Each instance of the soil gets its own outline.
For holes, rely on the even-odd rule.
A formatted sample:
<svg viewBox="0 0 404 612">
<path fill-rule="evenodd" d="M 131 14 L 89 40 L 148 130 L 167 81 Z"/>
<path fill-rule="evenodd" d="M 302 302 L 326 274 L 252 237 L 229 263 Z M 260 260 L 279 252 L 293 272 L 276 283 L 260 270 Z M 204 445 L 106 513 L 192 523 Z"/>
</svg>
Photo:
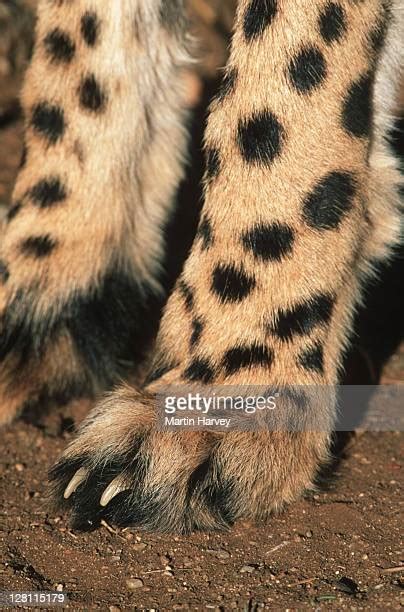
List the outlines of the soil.
<svg viewBox="0 0 404 612">
<path fill-rule="evenodd" d="M 67 609 L 120 611 L 136 609 L 175 610 L 234 610 L 254 611 L 262 608 L 276 610 L 325 609 L 348 610 L 397 610 L 404 606 L 404 553 L 401 540 L 403 520 L 403 433 L 358 432 L 339 436 L 335 444 L 335 462 L 324 476 L 317 490 L 265 525 L 238 523 L 229 532 L 218 534 L 196 534 L 186 537 L 142 533 L 130 528 L 119 529 L 105 523 L 96 531 L 84 534 L 70 529 L 67 517 L 56 515 L 49 507 L 46 497 L 46 473 L 73 435 L 73 429 L 84 416 L 83 406 L 74 405 L 34 421 L 27 417 L 1 431 L 0 466 L 0 591 L 63 591 L 68 597 Z M 358 315 L 354 347 L 347 361 L 347 380 L 351 383 L 404 383 L 403 273 L 401 253 L 378 286 L 368 293 L 368 307 Z M 9 203 L 12 186 L 21 153 L 22 125 L 15 96 L 20 78 L 19 74 L 9 76 L 0 83 L 0 207 Z M 193 162 L 188 179 L 181 189 L 181 199 L 198 198 L 197 180 L 200 175 L 200 140 L 208 95 L 215 87 L 208 61 L 193 82 L 198 105 L 193 127 Z M 216 63 L 222 62 L 223 46 L 209 8 L 216 3 L 194 0 L 193 4 L 203 12 L 211 62 L 216 50 Z M 230 19 L 223 8 L 223 19 Z"/>
<path fill-rule="evenodd" d="M 324 489 L 295 504 L 283 515 L 272 519 L 267 526 L 256 526 L 246 523 L 237 524 L 230 532 L 219 534 L 195 534 L 187 537 L 147 534 L 130 529 L 120 530 L 105 524 L 97 531 L 84 534 L 70 530 L 66 517 L 51 514 L 46 501 L 46 469 L 59 455 L 71 435 L 65 431 L 67 417 L 60 415 L 40 428 L 20 422 L 3 432 L 3 445 L 0 453 L 2 468 L 0 479 L 1 516 L 0 553 L 0 590 L 43 591 L 62 589 L 68 596 L 70 609 L 128 610 L 132 609 L 251 610 L 262 608 L 277 610 L 315 609 L 362 610 L 398 610 L 404 603 L 404 575 L 395 569 L 404 564 L 404 555 L 400 545 L 403 503 L 400 482 L 402 478 L 402 435 L 395 433 L 368 433 L 354 439 L 344 453 L 333 482 Z"/>
</svg>

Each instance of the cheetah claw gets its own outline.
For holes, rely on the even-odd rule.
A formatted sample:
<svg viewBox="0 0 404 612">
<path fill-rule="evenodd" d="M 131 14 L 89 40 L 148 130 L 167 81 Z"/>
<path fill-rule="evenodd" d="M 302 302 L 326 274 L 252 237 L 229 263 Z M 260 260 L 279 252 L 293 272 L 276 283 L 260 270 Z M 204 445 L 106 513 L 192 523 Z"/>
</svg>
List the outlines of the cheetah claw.
<svg viewBox="0 0 404 612">
<path fill-rule="evenodd" d="M 64 492 L 64 499 L 68 500 L 71 496 L 88 476 L 88 470 L 84 468 L 80 468 L 75 474 L 67 486 Z"/>
<path fill-rule="evenodd" d="M 100 503 L 101 507 L 106 507 L 112 499 L 122 492 L 127 490 L 127 485 L 125 481 L 122 477 L 118 476 L 112 481 L 104 491 L 103 495 L 101 496 Z"/>
</svg>

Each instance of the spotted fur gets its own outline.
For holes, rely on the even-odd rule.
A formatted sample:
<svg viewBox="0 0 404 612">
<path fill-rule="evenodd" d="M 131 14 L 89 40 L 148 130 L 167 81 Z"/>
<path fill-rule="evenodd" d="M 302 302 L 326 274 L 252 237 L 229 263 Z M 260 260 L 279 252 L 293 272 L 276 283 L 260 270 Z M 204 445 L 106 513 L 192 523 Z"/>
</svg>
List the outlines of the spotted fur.
<svg viewBox="0 0 404 612">
<path fill-rule="evenodd" d="M 158 3 L 125 2 L 91 10 L 87 2 L 39 2 L 35 52 L 21 96 L 26 118 L 25 155 L 5 224 L 0 248 L 2 265 L 2 291 L 0 297 L 0 421 L 7 422 L 34 401 L 41 403 L 45 389 L 65 388 L 64 378 L 80 381 L 71 394 L 75 399 L 79 388 L 85 398 L 106 390 L 123 378 L 133 377 L 150 343 L 164 297 L 162 289 L 163 228 L 170 216 L 177 185 L 182 176 L 186 143 L 183 68 L 188 62 L 186 35 L 163 34 Z M 149 24 L 147 35 L 138 26 L 145 21 Z M 20 385 L 12 380 L 18 364 Z M 55 365 L 48 371 L 50 360 Z M 154 177 L 158 170 L 158 185 Z"/>
<path fill-rule="evenodd" d="M 400 235 L 399 171 L 386 142 L 397 91 L 397 73 L 402 64 L 403 13 L 397 0 L 294 0 L 239 0 L 231 52 L 222 86 L 212 105 L 206 132 L 205 198 L 198 231 L 181 275 L 164 309 L 148 376 L 142 388 L 123 386 L 98 404 L 50 475 L 57 502 L 79 469 L 84 476 L 67 502 L 77 527 L 93 527 L 103 516 L 117 523 L 168 531 L 222 528 L 241 517 L 266 518 L 312 486 L 319 467 L 327 459 L 335 406 L 333 394 L 309 405 L 306 397 L 288 392 L 288 417 L 327 425 L 314 429 L 224 433 L 196 432 L 161 433 L 156 426 L 156 393 L 168 384 L 210 385 L 335 386 L 350 333 L 352 318 L 365 279 L 374 272 L 375 263 L 388 258 Z M 0 252 L 1 340 L 1 418 L 8 421 L 31 398 L 65 403 L 69 398 L 111 388 L 117 379 L 133 373 L 151 296 L 157 291 L 162 247 L 161 227 L 169 215 L 174 189 L 180 177 L 184 146 L 181 69 L 186 61 L 185 13 L 182 0 L 127 0 L 90 9 L 85 0 L 40 5 L 36 49 L 22 98 L 27 112 L 27 161 L 19 176 Z M 116 477 L 125 487 L 105 508 L 99 504 L 104 491 Z M 13 381 L 15 365 L 28 374 Z"/>
</svg>

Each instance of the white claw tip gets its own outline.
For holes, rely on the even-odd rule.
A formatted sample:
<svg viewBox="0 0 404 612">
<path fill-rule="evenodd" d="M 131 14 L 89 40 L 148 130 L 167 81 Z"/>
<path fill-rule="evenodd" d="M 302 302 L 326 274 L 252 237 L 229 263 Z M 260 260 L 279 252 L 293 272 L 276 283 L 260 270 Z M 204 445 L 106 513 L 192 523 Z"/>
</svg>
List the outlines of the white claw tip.
<svg viewBox="0 0 404 612">
<path fill-rule="evenodd" d="M 82 482 L 86 479 L 88 472 L 86 468 L 80 468 L 75 474 L 69 483 L 64 492 L 64 499 L 68 499 L 77 489 Z"/>
<path fill-rule="evenodd" d="M 105 490 L 100 500 L 100 505 L 103 507 L 107 506 L 110 501 L 120 493 L 124 491 L 128 488 L 123 479 L 119 476 L 113 480 L 108 486 Z"/>
</svg>

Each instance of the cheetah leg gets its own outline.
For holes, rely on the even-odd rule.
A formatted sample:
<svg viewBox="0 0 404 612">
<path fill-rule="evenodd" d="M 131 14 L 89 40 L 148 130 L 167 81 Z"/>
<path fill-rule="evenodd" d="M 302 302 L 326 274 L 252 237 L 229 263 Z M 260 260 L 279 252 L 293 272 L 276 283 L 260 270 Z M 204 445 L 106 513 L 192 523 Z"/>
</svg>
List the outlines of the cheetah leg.
<svg viewBox="0 0 404 612">
<path fill-rule="evenodd" d="M 119 380 L 133 375 L 156 325 L 154 310 L 158 311 L 163 299 L 161 262 L 164 252 L 163 229 L 172 209 L 177 185 L 182 175 L 183 158 L 186 145 L 184 71 L 187 62 L 185 21 L 180 0 L 125 0 L 96 3 L 79 0 L 73 2 L 39 2 L 35 49 L 21 97 L 26 121 L 26 150 L 0 244 L 0 423 L 8 422 L 25 407 L 67 403 L 75 398 L 88 397 L 110 388 Z"/>
<path fill-rule="evenodd" d="M 373 88 L 384 32 L 392 21 L 384 13 L 382 1 L 324 3 L 316 0 L 265 2 L 240 0 L 230 61 L 220 94 L 213 104 L 206 135 L 207 160 L 206 195 L 198 234 L 181 277 L 165 310 L 159 334 L 157 352 L 148 387 L 141 393 L 127 387 L 117 391 L 97 407 L 51 474 L 55 499 L 69 505 L 75 526 L 95 526 L 102 516 L 119 524 L 133 523 L 143 528 L 185 532 L 194 529 L 222 528 L 240 517 L 265 518 L 312 487 L 320 465 L 327 459 L 335 409 L 334 391 L 344 348 L 348 341 L 354 307 L 360 296 L 360 281 L 365 272 L 366 252 L 372 231 L 369 212 L 373 195 L 369 150 L 375 132 Z M 213 385 L 232 387 L 242 385 L 273 386 L 289 393 L 286 416 L 291 426 L 247 432 L 158 431 L 156 393 L 167 385 L 180 387 L 186 383 L 203 392 Z M 325 400 L 304 402 L 290 385 L 331 391 Z M 397 234 L 393 231 L 386 242 L 393 242 Z"/>
</svg>

